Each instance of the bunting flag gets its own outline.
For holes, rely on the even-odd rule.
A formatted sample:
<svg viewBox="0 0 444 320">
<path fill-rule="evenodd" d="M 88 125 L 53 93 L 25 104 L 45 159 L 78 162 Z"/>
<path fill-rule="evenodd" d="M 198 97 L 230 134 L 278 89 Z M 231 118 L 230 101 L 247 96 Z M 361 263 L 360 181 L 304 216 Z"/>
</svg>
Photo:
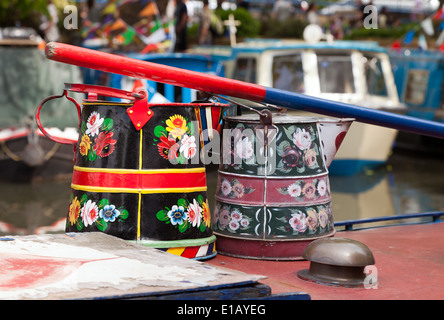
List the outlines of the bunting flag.
<svg viewBox="0 0 444 320">
<path fill-rule="evenodd" d="M 162 22 L 158 8 L 155 1 L 151 0 L 110 0 L 101 12 L 102 16 L 102 23 L 93 23 L 86 21 L 82 29 L 81 36 L 86 41 L 101 37 L 104 41 L 122 46 L 127 46 L 131 44 L 136 46 L 144 45 L 138 50 L 153 50 L 154 46 L 147 47 L 147 45 L 164 43 L 168 37 Z M 135 12 L 133 18 L 138 19 L 135 23 L 129 24 L 119 16 L 121 7 L 127 5 L 134 6 L 125 9 L 126 12 Z M 157 49 L 164 48 L 169 44 L 159 45 L 155 46 Z M 140 10 L 141 6 L 144 9 Z"/>
<path fill-rule="evenodd" d="M 434 34 L 434 30 L 432 20 L 431 18 L 427 18 L 421 22 L 421 26 L 426 34 L 430 36 L 433 36 Z"/>
<path fill-rule="evenodd" d="M 419 35 L 418 44 L 419 48 L 423 50 L 427 50 L 428 48 L 428 46 L 425 36 L 422 34 Z"/>
<path fill-rule="evenodd" d="M 409 44 L 413 41 L 415 35 L 415 31 L 414 30 L 410 30 L 412 31 L 409 31 L 406 35 L 404 39 L 404 44 L 408 45 Z"/>
<path fill-rule="evenodd" d="M 157 6 L 154 2 L 150 1 L 146 7 L 140 12 L 138 16 L 141 17 L 150 17 L 154 15 L 158 15 L 159 13 Z"/>
<path fill-rule="evenodd" d="M 441 6 L 434 15 L 433 18 L 433 20 L 440 20 L 444 18 L 444 14 L 443 9 Z"/>
</svg>

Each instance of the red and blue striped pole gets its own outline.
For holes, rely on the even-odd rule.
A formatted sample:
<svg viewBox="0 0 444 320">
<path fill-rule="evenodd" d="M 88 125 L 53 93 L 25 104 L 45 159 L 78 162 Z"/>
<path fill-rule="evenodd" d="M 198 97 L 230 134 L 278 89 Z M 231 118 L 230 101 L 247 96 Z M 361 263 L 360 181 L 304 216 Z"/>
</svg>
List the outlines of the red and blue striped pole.
<svg viewBox="0 0 444 320">
<path fill-rule="evenodd" d="M 305 95 L 244 82 L 188 70 L 172 67 L 79 47 L 60 43 L 51 42 L 46 45 L 46 55 L 49 59 L 92 69 L 160 82 L 207 92 L 271 104 L 293 109 L 301 110 L 341 118 L 354 118 L 360 122 L 366 123 L 438 138 L 444 139 L 444 124 L 384 111 L 367 108 Z"/>
</svg>

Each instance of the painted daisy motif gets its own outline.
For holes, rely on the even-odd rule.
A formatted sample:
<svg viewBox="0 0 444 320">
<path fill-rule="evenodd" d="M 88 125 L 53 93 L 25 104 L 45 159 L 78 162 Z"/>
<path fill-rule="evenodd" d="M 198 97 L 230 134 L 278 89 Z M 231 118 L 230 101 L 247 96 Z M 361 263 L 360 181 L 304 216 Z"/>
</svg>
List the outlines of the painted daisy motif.
<svg viewBox="0 0 444 320">
<path fill-rule="evenodd" d="M 99 131 L 100 127 L 104 121 L 104 118 L 101 118 L 99 113 L 95 111 L 93 112 L 92 112 L 88 119 L 86 123 L 86 126 L 87 128 L 85 132 L 87 135 L 91 135 L 93 137 L 99 134 Z"/>
</svg>

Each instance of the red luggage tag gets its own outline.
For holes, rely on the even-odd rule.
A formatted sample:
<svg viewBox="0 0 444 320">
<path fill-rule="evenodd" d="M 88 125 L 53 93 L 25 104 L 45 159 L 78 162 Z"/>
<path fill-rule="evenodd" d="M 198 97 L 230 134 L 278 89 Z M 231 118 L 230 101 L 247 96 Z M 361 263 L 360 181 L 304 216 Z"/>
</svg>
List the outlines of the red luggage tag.
<svg viewBox="0 0 444 320">
<path fill-rule="evenodd" d="M 145 124 L 151 119 L 154 114 L 154 112 L 149 108 L 148 103 L 148 94 L 146 90 L 142 90 L 137 92 L 137 93 L 143 97 L 139 98 L 136 98 L 133 106 L 127 109 L 127 113 L 135 128 L 138 130 L 142 129 Z"/>
</svg>

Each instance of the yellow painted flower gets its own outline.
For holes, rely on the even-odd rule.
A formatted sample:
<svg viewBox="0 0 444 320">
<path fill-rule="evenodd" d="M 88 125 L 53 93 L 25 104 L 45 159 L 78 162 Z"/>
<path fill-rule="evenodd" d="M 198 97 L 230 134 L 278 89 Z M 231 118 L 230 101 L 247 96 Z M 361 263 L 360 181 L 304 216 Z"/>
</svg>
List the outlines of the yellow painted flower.
<svg viewBox="0 0 444 320">
<path fill-rule="evenodd" d="M 172 138 L 178 138 L 180 139 L 182 135 L 186 133 L 187 129 L 188 130 L 186 121 L 184 117 L 176 114 L 176 115 L 171 116 L 166 122 L 167 126 L 166 130 L 174 137 Z"/>
<path fill-rule="evenodd" d="M 79 147 L 80 147 L 80 151 L 81 155 L 87 155 L 91 145 L 91 141 L 88 135 L 84 134 L 82 137 Z"/>
<path fill-rule="evenodd" d="M 206 226 L 206 227 L 210 227 L 211 221 L 211 216 L 210 211 L 208 207 L 208 199 L 207 201 L 203 203 L 202 208 L 203 209 L 202 212 L 204 222 Z"/>
<path fill-rule="evenodd" d="M 71 225 L 74 225 L 79 216 L 80 212 L 80 203 L 76 196 L 72 202 L 69 208 L 69 221 Z"/>
</svg>

